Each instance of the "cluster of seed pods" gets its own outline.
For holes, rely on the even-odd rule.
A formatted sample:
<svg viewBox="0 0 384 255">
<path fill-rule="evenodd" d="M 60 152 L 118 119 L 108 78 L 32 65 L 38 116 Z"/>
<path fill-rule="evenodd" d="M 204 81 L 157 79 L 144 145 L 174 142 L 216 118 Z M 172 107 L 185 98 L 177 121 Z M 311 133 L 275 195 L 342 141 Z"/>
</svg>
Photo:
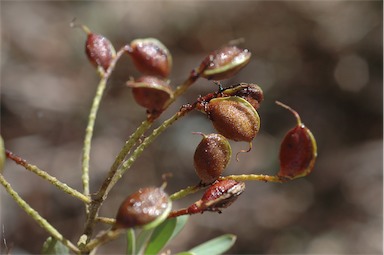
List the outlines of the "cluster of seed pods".
<svg viewBox="0 0 384 255">
<path fill-rule="evenodd" d="M 200 97 L 194 105 L 196 109 L 206 114 L 217 133 L 207 134 L 198 133 L 203 136 L 194 153 L 194 166 L 196 173 L 201 180 L 200 185 L 208 187 L 200 200 L 196 202 L 187 208 L 170 213 L 171 203 L 169 198 L 162 188 L 149 187 L 141 189 L 127 197 L 121 205 L 117 214 L 115 228 L 128 228 L 140 226 L 151 226 L 163 220 L 167 217 L 175 217 L 185 214 L 193 214 L 208 211 L 218 212 L 232 204 L 245 189 L 245 183 L 221 177 L 230 160 L 232 152 L 229 140 L 249 143 L 249 148 L 246 152 L 251 151 L 253 139 L 257 136 L 260 129 L 260 118 L 257 110 L 264 98 L 262 89 L 257 84 L 239 83 L 224 89 L 220 87 L 218 91 Z M 134 65 L 143 76 L 128 81 L 127 86 L 131 88 L 135 101 L 146 109 L 149 115 L 158 116 L 167 108 L 167 102 L 173 98 L 174 92 L 170 86 L 168 78 L 172 68 L 172 57 L 169 51 L 159 40 L 151 38 L 133 40 L 130 44 L 125 46 L 125 51 L 131 58 Z M 279 157 L 280 161 L 280 169 L 276 176 L 282 181 L 289 180 L 308 175 L 313 169 L 317 153 L 316 141 L 310 130 L 304 126 L 298 113 L 284 104 L 277 102 L 277 104 L 291 111 L 297 120 L 295 127 L 288 131 L 281 144 Z M 217 81 L 230 78 L 247 65 L 251 57 L 251 53 L 247 50 L 231 45 L 227 45 L 209 54 L 202 62 L 200 66 L 205 66 L 199 76 L 204 78 Z M 87 33 L 86 48 L 86 53 L 91 63 L 103 72 L 107 72 L 113 60 L 116 56 L 116 52 L 110 41 L 101 35 L 92 33 L 87 27 L 79 25 Z"/>
</svg>

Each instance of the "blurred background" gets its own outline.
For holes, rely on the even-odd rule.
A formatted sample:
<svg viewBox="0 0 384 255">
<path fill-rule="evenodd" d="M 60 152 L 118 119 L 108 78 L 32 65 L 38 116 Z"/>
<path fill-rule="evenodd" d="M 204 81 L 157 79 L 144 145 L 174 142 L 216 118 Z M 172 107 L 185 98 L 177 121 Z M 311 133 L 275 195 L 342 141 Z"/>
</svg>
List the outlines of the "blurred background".
<svg viewBox="0 0 384 255">
<path fill-rule="evenodd" d="M 247 154 L 241 154 L 239 163 L 233 158 L 225 174 L 259 173 L 275 174 L 279 168 L 278 156 L 280 143 L 287 131 L 295 125 L 295 120 L 290 113 L 275 104 L 275 100 L 282 101 L 298 111 L 303 121 L 314 133 L 318 144 L 318 158 L 314 171 L 308 177 L 283 184 L 247 182 L 245 191 L 234 204 L 221 214 L 207 213 L 192 216 L 184 231 L 168 246 L 172 253 L 180 252 L 219 235 L 229 233 L 237 235 L 237 241 L 228 254 L 382 254 L 383 228 L 383 29 L 383 1 L 211 1 L 170 1 L 160 2 L 138 1 L 116 2 L 41 2 L 1 2 L 1 131 L 6 148 L 81 191 L 81 151 L 87 118 L 99 77 L 84 55 L 85 34 L 79 29 L 70 29 L 69 24 L 73 18 L 110 39 L 117 49 L 137 38 L 155 37 L 164 43 L 173 54 L 174 66 L 171 76 L 171 85 L 175 87 L 186 79 L 189 73 L 208 53 L 233 39 L 244 38 L 242 46 L 252 51 L 252 60 L 237 76 L 223 82 L 224 86 L 241 82 L 258 83 L 264 91 L 265 99 L 259 111 L 262 129 L 253 143 L 253 150 Z M 144 186 L 162 185 L 161 174 L 169 172 L 174 173 L 166 189 L 170 194 L 199 181 L 193 169 L 193 153 L 201 137 L 190 133 L 196 131 L 207 133 L 215 131 L 203 113 L 194 112 L 172 126 L 148 148 L 110 194 L 101 211 L 102 216 L 114 217 L 119 205 L 127 195 Z M 97 119 L 91 153 L 91 192 L 96 192 L 115 157 L 128 137 L 145 118 L 145 110 L 135 104 L 130 90 L 124 85 L 130 76 L 140 76 L 126 55 L 119 61 L 106 90 Z M 4 175 L 18 193 L 75 244 L 83 230 L 84 210 L 83 204 L 58 190 L 11 161 L 7 161 Z M 47 234 L 17 206 L 1 187 L 1 251 L 6 252 L 5 241 L 12 254 L 39 254 Z M 198 96 L 215 91 L 217 87 L 210 81 L 200 80 L 166 112 L 154 126 L 173 114 L 182 104 L 195 101 Z M 99 254 L 122 254 L 125 250 L 124 237 L 99 248 Z M 201 197 L 199 193 L 173 203 L 175 208 L 186 207 Z M 248 144 L 231 142 L 233 152 L 248 148 Z"/>
</svg>

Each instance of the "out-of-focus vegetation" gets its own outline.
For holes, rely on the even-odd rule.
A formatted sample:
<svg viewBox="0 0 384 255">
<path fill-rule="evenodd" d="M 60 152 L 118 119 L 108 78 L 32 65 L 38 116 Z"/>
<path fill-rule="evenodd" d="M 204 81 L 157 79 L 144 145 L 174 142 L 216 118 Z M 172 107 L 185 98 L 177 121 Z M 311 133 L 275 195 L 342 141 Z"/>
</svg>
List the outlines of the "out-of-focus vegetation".
<svg viewBox="0 0 384 255">
<path fill-rule="evenodd" d="M 240 162 L 233 160 L 224 174 L 247 173 L 276 173 L 278 169 L 278 149 L 285 132 L 296 123 L 292 116 L 273 103 L 278 100 L 288 104 L 299 112 L 304 123 L 313 131 L 318 143 L 318 159 L 313 173 L 305 178 L 284 184 L 248 183 L 246 190 L 236 203 L 219 215 L 212 213 L 192 216 L 185 230 L 170 247 L 175 253 L 226 232 L 239 236 L 231 253 L 241 254 L 286 253 L 378 254 L 382 253 L 383 149 L 383 6 L 382 1 L 241 1 L 129 2 L 17 2 L 1 3 L 1 133 L 7 148 L 74 187 L 81 188 L 81 149 L 88 112 L 98 79 L 84 52 L 85 35 L 78 29 L 71 29 L 68 24 L 75 17 L 94 31 L 108 37 L 117 49 L 136 38 L 154 37 L 162 41 L 173 53 L 174 67 L 170 78 L 173 87 L 181 83 L 209 52 L 234 39 L 245 38 L 241 46 L 249 49 L 253 55 L 250 64 L 232 79 L 223 82 L 223 86 L 241 82 L 258 83 L 264 91 L 265 99 L 260 109 L 261 130 L 250 153 L 240 155 Z M 214 132 L 211 124 L 202 114 L 194 113 L 177 123 L 153 144 L 136 163 L 110 195 L 111 199 L 102 208 L 103 215 L 113 217 L 124 196 L 144 185 L 160 185 L 162 173 L 173 172 L 167 189 L 170 193 L 198 182 L 193 167 L 193 152 L 200 139 L 191 131 Z M 145 117 L 145 110 L 135 104 L 130 91 L 125 85 L 130 76 L 139 76 L 127 56 L 120 60 L 109 84 L 99 112 L 92 151 L 91 174 L 91 187 L 100 184 L 116 155 L 129 135 Z M 15 164 L 8 163 L 3 173 L 22 196 L 65 235 L 77 240 L 83 228 L 84 212 L 82 204 L 52 187 Z M 47 234 L 33 221 L 1 190 L 1 249 L 10 248 L 12 253 L 39 253 Z M 162 117 L 167 118 L 182 104 L 193 101 L 200 95 L 216 90 L 216 86 L 211 82 L 200 80 Z M 100 253 L 122 253 L 125 242 L 122 238 L 104 246 Z M 234 152 L 248 148 L 246 143 L 231 143 Z M 175 203 L 176 208 L 187 206 L 184 202 Z M 199 194 L 190 198 L 189 202 L 199 199 Z"/>
</svg>

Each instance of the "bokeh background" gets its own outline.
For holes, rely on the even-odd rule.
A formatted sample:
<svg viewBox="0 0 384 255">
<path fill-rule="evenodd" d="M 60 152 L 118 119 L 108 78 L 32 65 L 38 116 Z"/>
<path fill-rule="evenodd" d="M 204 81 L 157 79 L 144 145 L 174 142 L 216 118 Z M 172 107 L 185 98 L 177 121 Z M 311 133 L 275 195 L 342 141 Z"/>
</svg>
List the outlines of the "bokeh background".
<svg viewBox="0 0 384 255">
<path fill-rule="evenodd" d="M 233 39 L 244 38 L 242 46 L 253 52 L 252 62 L 236 76 L 223 82 L 224 86 L 240 82 L 258 83 L 264 91 L 265 99 L 259 111 L 263 125 L 251 152 L 240 155 L 240 162 L 233 159 L 225 174 L 256 173 L 272 174 L 277 173 L 279 144 L 286 132 L 296 124 L 289 112 L 275 105 L 274 101 L 279 100 L 291 106 L 299 112 L 304 123 L 313 131 L 318 143 L 318 159 L 313 173 L 305 178 L 282 184 L 248 182 L 245 193 L 220 215 L 213 213 L 192 216 L 184 231 L 168 246 L 173 253 L 183 251 L 220 234 L 233 233 L 239 238 L 228 254 L 382 254 L 383 228 L 383 54 L 383 1 L 192 1 L 60 2 L 1 1 L 1 132 L 7 148 L 73 187 L 81 189 L 81 150 L 88 113 L 99 77 L 84 55 L 85 34 L 79 29 L 71 29 L 68 24 L 74 18 L 107 37 L 119 48 L 137 38 L 155 37 L 162 41 L 173 54 L 174 66 L 171 76 L 171 85 L 176 88 L 208 53 Z M 198 182 L 193 167 L 193 152 L 200 139 L 193 131 L 209 133 L 214 131 L 206 117 L 196 111 L 179 121 L 146 150 L 111 193 L 101 212 L 105 216 L 114 217 L 119 204 L 126 196 L 140 187 L 161 184 L 161 174 L 169 172 L 173 173 L 166 190 L 170 193 Z M 139 75 L 128 57 L 122 57 L 108 85 L 97 119 L 91 158 L 91 189 L 95 193 L 124 142 L 145 117 L 145 110 L 137 106 L 124 82 Z M 27 201 L 73 242 L 77 242 L 84 224 L 84 209 L 82 204 L 8 160 L 4 175 Z M 1 249 L 4 254 L 9 247 L 12 254 L 38 254 L 47 235 L 1 188 Z M 180 106 L 216 89 L 212 82 L 201 79 L 162 116 L 163 120 L 177 110 Z M 122 254 L 126 242 L 121 238 L 99 249 L 100 254 Z M 183 208 L 201 197 L 200 193 L 174 203 L 174 208 Z M 247 148 L 246 143 L 231 143 L 234 152 Z"/>
</svg>

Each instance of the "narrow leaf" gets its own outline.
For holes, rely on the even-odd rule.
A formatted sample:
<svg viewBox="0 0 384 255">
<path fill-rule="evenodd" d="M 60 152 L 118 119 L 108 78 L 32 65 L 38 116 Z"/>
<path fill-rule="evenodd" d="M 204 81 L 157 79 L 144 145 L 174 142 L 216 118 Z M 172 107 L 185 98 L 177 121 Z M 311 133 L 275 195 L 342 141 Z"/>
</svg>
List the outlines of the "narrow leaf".
<svg viewBox="0 0 384 255">
<path fill-rule="evenodd" d="M 195 247 L 188 252 L 190 252 L 196 255 L 206 255 L 204 254 L 217 255 L 222 254 L 228 250 L 232 247 L 236 240 L 236 236 L 231 234 L 226 234 L 210 240 L 206 242 Z"/>
<path fill-rule="evenodd" d="M 168 219 L 154 229 L 154 231 L 149 241 L 145 254 L 156 254 L 160 252 L 170 240 L 178 234 L 185 225 L 188 219 L 188 216 L 184 216 L 180 217 Z"/>
<path fill-rule="evenodd" d="M 64 255 L 69 254 L 69 249 L 59 241 L 51 237 L 47 237 L 49 238 L 44 242 L 42 250 L 42 254 L 46 255 L 51 254 L 60 255 Z"/>
<path fill-rule="evenodd" d="M 134 228 L 131 228 L 127 230 L 127 250 L 126 254 L 128 255 L 132 255 L 136 254 L 135 251 L 136 247 L 135 233 L 133 229 Z"/>
</svg>

